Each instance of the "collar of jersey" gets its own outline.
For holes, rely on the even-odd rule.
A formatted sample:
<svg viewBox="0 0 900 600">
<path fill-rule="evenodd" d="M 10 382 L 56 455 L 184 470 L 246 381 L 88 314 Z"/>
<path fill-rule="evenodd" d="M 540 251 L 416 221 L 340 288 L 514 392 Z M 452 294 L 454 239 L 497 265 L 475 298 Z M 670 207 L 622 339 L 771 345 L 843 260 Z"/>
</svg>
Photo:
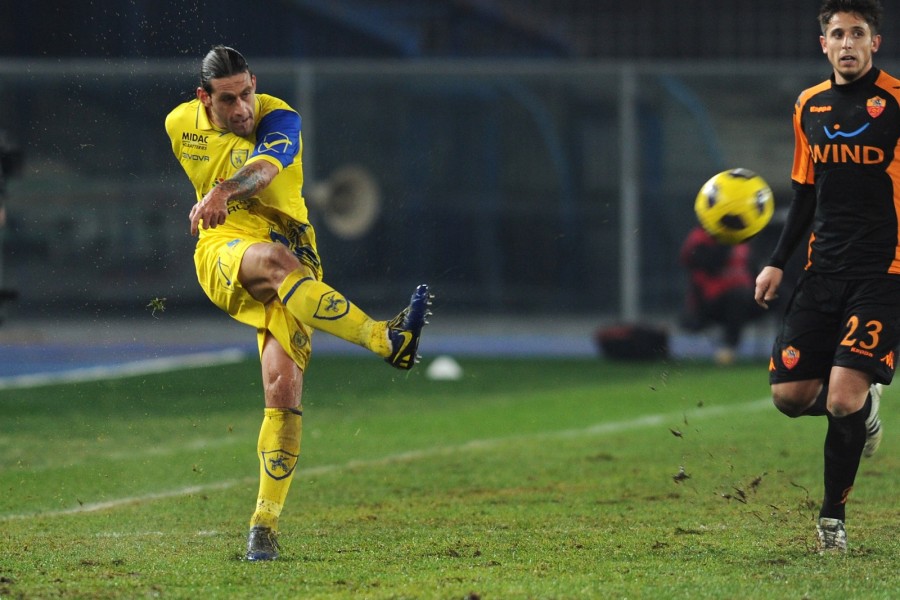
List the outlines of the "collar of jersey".
<svg viewBox="0 0 900 600">
<path fill-rule="evenodd" d="M 832 88 L 839 91 L 852 91 L 870 85 L 876 81 L 880 73 L 879 69 L 873 66 L 863 77 L 846 84 L 837 84 L 836 82 L 834 73 L 830 76 Z"/>
</svg>

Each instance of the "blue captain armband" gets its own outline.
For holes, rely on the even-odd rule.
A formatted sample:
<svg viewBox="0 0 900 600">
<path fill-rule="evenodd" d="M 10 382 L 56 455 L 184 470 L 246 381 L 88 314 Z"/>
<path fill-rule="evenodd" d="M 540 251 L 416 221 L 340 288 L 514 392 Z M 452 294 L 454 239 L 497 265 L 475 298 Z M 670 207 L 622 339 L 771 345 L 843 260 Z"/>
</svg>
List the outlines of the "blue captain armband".
<svg viewBox="0 0 900 600">
<path fill-rule="evenodd" d="M 256 132 L 257 142 L 251 157 L 263 155 L 275 158 L 286 168 L 293 162 L 300 150 L 300 130 L 301 120 L 299 114 L 292 110 L 274 110 L 262 118 Z"/>
</svg>

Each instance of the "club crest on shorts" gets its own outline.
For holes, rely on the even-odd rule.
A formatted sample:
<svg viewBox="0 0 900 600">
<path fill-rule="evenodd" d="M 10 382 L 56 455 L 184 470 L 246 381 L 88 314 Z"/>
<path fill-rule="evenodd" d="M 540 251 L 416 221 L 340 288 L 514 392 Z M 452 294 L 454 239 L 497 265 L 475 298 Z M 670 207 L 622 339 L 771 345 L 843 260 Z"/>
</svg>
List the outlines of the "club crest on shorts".
<svg viewBox="0 0 900 600">
<path fill-rule="evenodd" d="M 788 346 L 782 350 L 781 356 L 782 362 L 787 369 L 793 369 L 798 363 L 800 359 L 800 351 L 792 346 Z"/>
<path fill-rule="evenodd" d="M 280 449 L 272 451 L 265 451 L 261 452 L 265 471 L 267 475 L 276 480 L 281 480 L 291 475 L 297 463 L 298 456 Z"/>
<path fill-rule="evenodd" d="M 322 295 L 314 315 L 315 318 L 326 320 L 335 320 L 341 318 L 349 312 L 350 304 L 341 294 L 334 290 L 332 290 Z"/>
<path fill-rule="evenodd" d="M 291 338 L 291 343 L 292 349 L 296 351 L 300 351 L 304 348 L 309 344 L 309 338 L 304 332 L 300 331 L 295 331 Z"/>
</svg>

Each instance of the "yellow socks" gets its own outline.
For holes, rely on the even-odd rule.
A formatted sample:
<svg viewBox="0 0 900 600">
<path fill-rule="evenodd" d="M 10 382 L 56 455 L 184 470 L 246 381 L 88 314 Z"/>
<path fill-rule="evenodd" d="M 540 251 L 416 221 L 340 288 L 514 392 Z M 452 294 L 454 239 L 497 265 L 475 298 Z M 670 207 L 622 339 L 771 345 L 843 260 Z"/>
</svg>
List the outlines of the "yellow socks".
<svg viewBox="0 0 900 600">
<path fill-rule="evenodd" d="M 276 531 L 278 522 L 290 485 L 299 454 L 302 426 L 302 413 L 295 409 L 266 408 L 258 442 L 258 455 L 260 462 L 260 484 L 256 509 L 250 521 L 250 526 L 264 526 Z"/>
<path fill-rule="evenodd" d="M 372 319 L 338 292 L 326 284 L 313 278 L 298 270 L 288 275 L 278 290 L 278 296 L 289 312 L 301 322 L 315 329 L 323 331 L 368 349 L 384 357 L 389 356 L 392 351 L 386 333 L 385 323 Z"/>
</svg>

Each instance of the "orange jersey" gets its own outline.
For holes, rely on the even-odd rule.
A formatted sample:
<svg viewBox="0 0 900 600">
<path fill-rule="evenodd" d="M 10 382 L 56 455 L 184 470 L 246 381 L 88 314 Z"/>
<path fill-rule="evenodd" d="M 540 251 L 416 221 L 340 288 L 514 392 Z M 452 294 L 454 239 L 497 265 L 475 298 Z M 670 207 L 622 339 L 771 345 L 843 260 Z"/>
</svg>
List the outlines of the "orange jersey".
<svg viewBox="0 0 900 600">
<path fill-rule="evenodd" d="M 860 79 L 845 85 L 836 85 L 833 78 L 801 92 L 796 104 L 794 114 L 795 151 L 792 172 L 794 186 L 815 186 L 816 206 L 809 249 L 808 270 L 844 278 L 900 275 L 900 151 L 900 80 L 874 68 Z"/>
</svg>

